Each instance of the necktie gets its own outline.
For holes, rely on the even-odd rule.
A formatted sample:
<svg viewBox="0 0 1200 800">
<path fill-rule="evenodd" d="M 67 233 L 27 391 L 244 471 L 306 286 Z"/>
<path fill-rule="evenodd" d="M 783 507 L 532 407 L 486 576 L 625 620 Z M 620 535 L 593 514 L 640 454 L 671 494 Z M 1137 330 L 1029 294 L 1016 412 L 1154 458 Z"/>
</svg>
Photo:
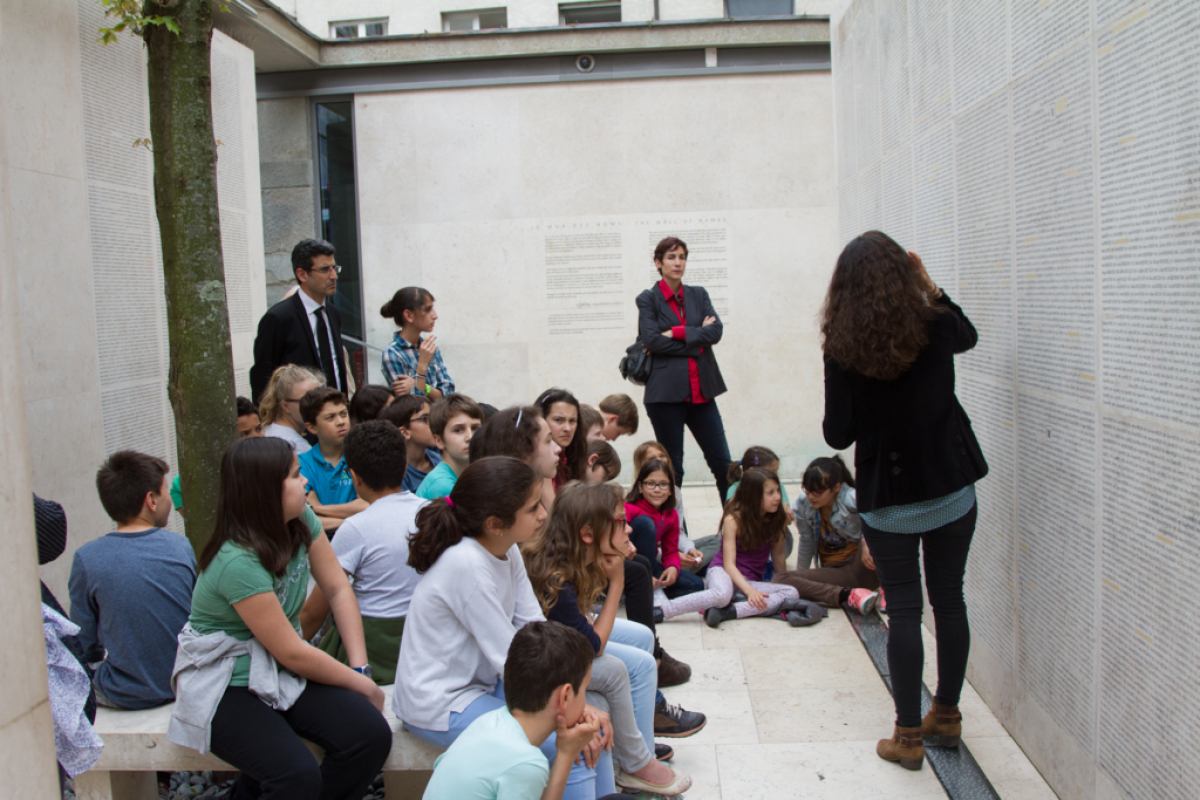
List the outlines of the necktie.
<svg viewBox="0 0 1200 800">
<path fill-rule="evenodd" d="M 315 310 L 316 322 L 316 335 L 322 370 L 326 375 L 329 386 L 336 388 L 340 386 L 337 375 L 330 340 L 328 328 L 325 319 L 325 310 L 323 306 Z"/>
</svg>

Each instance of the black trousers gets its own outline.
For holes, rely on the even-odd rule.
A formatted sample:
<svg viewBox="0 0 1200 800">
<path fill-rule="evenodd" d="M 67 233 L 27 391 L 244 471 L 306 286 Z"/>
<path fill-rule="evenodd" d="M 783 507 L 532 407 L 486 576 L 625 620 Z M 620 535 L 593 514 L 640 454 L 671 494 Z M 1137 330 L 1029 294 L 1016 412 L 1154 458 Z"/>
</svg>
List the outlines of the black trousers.
<svg viewBox="0 0 1200 800">
<path fill-rule="evenodd" d="M 924 556 L 925 582 L 936 625 L 938 684 L 934 700 L 943 705 L 958 705 L 969 653 L 970 633 L 963 591 L 965 567 L 977 517 L 976 505 L 965 516 L 942 527 L 921 534 L 889 533 L 874 530 L 864 521 L 862 525 L 887 603 L 889 633 L 887 651 L 898 727 L 918 727 L 921 722 L 921 689 L 924 655 L 920 626 L 923 609 L 921 585 L 921 550 Z"/>
<path fill-rule="evenodd" d="M 652 569 L 648 560 L 639 554 L 624 562 L 625 581 L 624 592 L 627 620 L 647 626 L 655 636 L 655 650 L 653 654 L 656 659 L 661 657 L 661 649 L 658 643 L 653 615 L 653 599 Z"/>
<path fill-rule="evenodd" d="M 310 682 L 295 704 L 285 712 L 274 711 L 244 687 L 228 687 L 216 710 L 211 727 L 211 751 L 242 772 L 229 799 L 274 798 L 281 800 L 361 800 L 386 761 L 392 742 L 392 731 L 383 716 L 364 698 L 353 691 Z M 320 765 L 301 737 L 324 747 L 326 756 Z"/>
<path fill-rule="evenodd" d="M 684 427 L 690 430 L 700 448 L 715 479 L 722 507 L 728 487 L 727 474 L 731 459 L 721 416 L 715 399 L 708 402 L 697 404 L 689 402 L 675 403 L 646 403 L 645 408 L 652 425 L 657 441 L 665 447 L 671 460 L 677 485 L 682 485 L 683 473 Z"/>
</svg>

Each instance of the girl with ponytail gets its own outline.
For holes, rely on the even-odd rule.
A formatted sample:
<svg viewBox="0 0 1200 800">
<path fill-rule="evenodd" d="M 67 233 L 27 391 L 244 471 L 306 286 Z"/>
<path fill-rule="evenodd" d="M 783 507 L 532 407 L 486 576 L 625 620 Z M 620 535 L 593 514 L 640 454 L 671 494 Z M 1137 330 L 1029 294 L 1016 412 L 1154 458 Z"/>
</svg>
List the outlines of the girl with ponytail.
<svg viewBox="0 0 1200 800">
<path fill-rule="evenodd" d="M 399 653 L 392 710 L 410 732 L 422 740 L 446 749 L 478 717 L 505 706 L 502 679 L 509 646 L 515 633 L 527 623 L 545 619 L 528 579 L 518 545 L 532 540 L 548 517 L 541 503 L 541 479 L 527 463 L 507 456 L 479 458 L 467 467 L 448 496 L 434 500 L 417 513 L 417 532 L 409 537 L 409 565 L 423 575 L 412 596 Z M 596 765 L 613 742 L 608 715 L 588 706 L 601 722 L 601 731 L 583 753 L 585 762 L 572 768 L 564 800 L 593 800 L 597 795 Z M 556 738 L 552 735 L 540 748 L 552 764 L 555 758 Z"/>
<path fill-rule="evenodd" d="M 395 395 L 399 397 L 409 394 L 422 394 L 435 401 L 455 392 L 455 386 L 445 365 L 435 336 L 430 335 L 438 318 L 434 305 L 434 296 L 424 288 L 410 286 L 398 290 L 390 300 L 381 307 L 380 312 L 385 319 L 392 319 L 399 329 L 394 335 L 394 341 L 382 355 L 383 372 Z"/>
<path fill-rule="evenodd" d="M 854 479 L 841 456 L 816 458 L 807 468 L 802 479 L 804 494 L 796 503 L 794 510 L 800 534 L 796 570 L 776 574 L 774 581 L 795 588 L 802 598 L 833 608 L 847 602 L 862 614 L 868 613 L 882 597 L 877 591 L 881 585 L 867 543 L 863 537 Z M 819 560 L 819 568 L 809 569 L 814 556 Z"/>
</svg>

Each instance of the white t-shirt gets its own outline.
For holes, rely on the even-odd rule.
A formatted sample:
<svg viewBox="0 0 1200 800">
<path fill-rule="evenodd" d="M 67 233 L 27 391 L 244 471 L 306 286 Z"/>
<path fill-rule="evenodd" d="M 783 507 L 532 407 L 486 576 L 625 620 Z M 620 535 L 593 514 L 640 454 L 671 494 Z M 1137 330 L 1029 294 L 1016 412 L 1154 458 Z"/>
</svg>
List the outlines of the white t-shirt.
<svg viewBox="0 0 1200 800">
<path fill-rule="evenodd" d="M 333 549 L 341 566 L 354 579 L 354 589 L 361 614 L 370 617 L 389 619 L 404 617 L 408 614 L 410 599 L 421 576 L 407 564 L 409 553 L 408 536 L 416 531 L 416 513 L 429 502 L 406 491 L 379 498 L 363 511 L 348 518 L 342 523 L 332 541 Z"/>
<path fill-rule="evenodd" d="M 312 446 L 297 432 L 289 426 L 282 425 L 278 423 L 272 423 L 264 427 L 263 436 L 283 439 L 291 446 L 296 454 L 300 455 L 309 451 Z"/>
<path fill-rule="evenodd" d="M 410 603 L 399 654 L 393 700 L 393 712 L 406 723 L 429 730 L 448 731 L 450 712 L 461 712 L 479 696 L 491 693 L 502 676 L 512 636 L 528 622 L 544 619 L 526 573 L 523 558 L 514 544 L 502 559 L 494 556 L 473 538 L 466 538 L 445 551 L 417 585 Z"/>
</svg>

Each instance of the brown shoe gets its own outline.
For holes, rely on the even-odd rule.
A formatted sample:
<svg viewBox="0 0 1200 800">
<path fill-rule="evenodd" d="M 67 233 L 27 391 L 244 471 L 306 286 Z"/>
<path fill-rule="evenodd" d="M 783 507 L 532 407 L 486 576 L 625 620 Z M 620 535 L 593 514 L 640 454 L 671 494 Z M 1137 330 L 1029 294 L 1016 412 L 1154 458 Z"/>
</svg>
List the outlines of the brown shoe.
<svg viewBox="0 0 1200 800">
<path fill-rule="evenodd" d="M 659 688 L 677 686 L 690 681 L 691 671 L 690 666 L 673 658 L 663 649 L 658 664 L 658 684 Z"/>
<path fill-rule="evenodd" d="M 904 728 L 897 726 L 891 739 L 884 739 L 879 741 L 877 747 L 877 753 L 882 759 L 890 761 L 897 761 L 905 768 L 911 770 L 920 770 L 923 764 L 925 751 L 921 736 L 921 728 Z"/>
<path fill-rule="evenodd" d="M 960 744 L 962 728 L 962 717 L 958 706 L 945 706 L 934 702 L 930 710 L 922 721 L 921 730 L 922 737 L 940 737 L 939 745 L 945 747 L 956 747 Z"/>
</svg>

